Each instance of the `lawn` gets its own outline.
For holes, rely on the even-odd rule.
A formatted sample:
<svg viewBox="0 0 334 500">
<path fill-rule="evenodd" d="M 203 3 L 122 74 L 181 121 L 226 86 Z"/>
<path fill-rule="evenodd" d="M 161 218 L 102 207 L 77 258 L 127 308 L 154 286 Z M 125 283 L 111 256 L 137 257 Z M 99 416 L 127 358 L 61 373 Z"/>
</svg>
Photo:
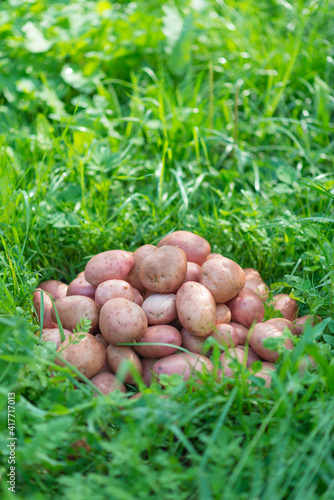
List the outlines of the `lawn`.
<svg viewBox="0 0 334 500">
<path fill-rule="evenodd" d="M 333 315 L 334 267 L 333 166 L 334 52 L 333 48 L 334 8 L 333 1 L 273 0 L 196 0 L 113 2 L 106 0 L 2 0 L 0 14 L 0 330 L 1 499 L 13 499 L 7 483 L 8 465 L 7 393 L 15 393 L 16 438 L 16 499 L 32 500 L 64 499 L 129 500 L 155 498 L 166 500 L 319 500 L 334 499 L 334 328 Z M 324 320 L 314 328 L 308 327 L 293 351 L 282 354 L 270 389 L 248 385 L 245 372 L 233 383 L 204 375 L 201 385 L 193 379 L 189 385 L 172 376 L 164 392 L 157 384 L 143 390 L 143 398 L 131 401 L 116 394 L 94 397 L 89 385 L 77 390 L 70 369 L 60 369 L 50 378 L 56 350 L 48 343 L 38 344 L 35 334 L 39 331 L 32 310 L 32 292 L 41 280 L 53 278 L 70 283 L 95 253 L 118 248 L 132 251 L 144 243 L 157 243 L 167 232 L 180 229 L 191 230 L 209 240 L 213 249 L 244 266 L 257 268 L 274 293 L 287 292 L 298 301 L 300 314 L 316 314 Z M 308 353 L 318 365 L 310 369 L 305 361 Z M 274 314 L 268 307 L 266 318 Z"/>
</svg>

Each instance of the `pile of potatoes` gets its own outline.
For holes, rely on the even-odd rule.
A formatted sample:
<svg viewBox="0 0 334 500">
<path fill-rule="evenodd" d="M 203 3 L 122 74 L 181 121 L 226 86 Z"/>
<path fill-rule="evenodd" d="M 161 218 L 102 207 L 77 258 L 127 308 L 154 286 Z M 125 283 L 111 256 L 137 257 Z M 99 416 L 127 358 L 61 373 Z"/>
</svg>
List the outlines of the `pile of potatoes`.
<svg viewBox="0 0 334 500">
<path fill-rule="evenodd" d="M 221 348 L 219 377 L 233 377 L 237 361 L 250 369 L 255 361 L 263 361 L 262 369 L 253 374 L 264 379 L 266 386 L 270 385 L 272 369 L 280 354 L 263 346 L 264 339 L 282 337 L 286 326 L 293 335 L 300 335 L 308 317 L 298 318 L 298 304 L 286 294 L 275 295 L 270 303 L 283 316 L 263 322 L 269 289 L 256 269 L 243 269 L 234 261 L 211 251 L 210 244 L 202 237 L 187 231 L 176 231 L 162 238 L 156 246 L 148 244 L 140 247 L 133 253 L 122 250 L 110 250 L 95 255 L 88 262 L 85 269 L 69 285 L 55 280 L 43 281 L 34 293 L 33 302 L 39 320 L 43 321 L 42 340 L 55 342 L 59 354 L 87 377 L 106 395 L 117 389 L 125 391 L 123 383 L 134 384 L 133 372 L 139 373 L 147 386 L 164 374 L 181 374 L 186 381 L 193 373 L 205 370 L 211 372 L 215 369 L 207 351 L 205 356 L 204 345 L 209 336 L 215 339 Z M 90 320 L 90 331 L 81 335 L 79 341 L 73 342 L 73 331 L 82 318 Z M 131 367 L 121 382 L 116 376 L 124 360 Z M 51 295 L 66 338 L 62 343 Z M 286 349 L 293 349 L 292 341 L 288 339 L 283 343 Z M 43 292 L 44 313 L 41 319 L 41 296 Z M 57 358 L 57 363 L 61 365 L 62 361 Z M 132 346 L 119 345 L 127 343 Z"/>
</svg>

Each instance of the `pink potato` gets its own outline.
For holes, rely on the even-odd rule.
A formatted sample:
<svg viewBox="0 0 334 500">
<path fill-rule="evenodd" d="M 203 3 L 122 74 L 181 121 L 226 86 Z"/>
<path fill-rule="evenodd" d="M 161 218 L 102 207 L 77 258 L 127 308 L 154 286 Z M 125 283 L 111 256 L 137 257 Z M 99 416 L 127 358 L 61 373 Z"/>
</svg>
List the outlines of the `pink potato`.
<svg viewBox="0 0 334 500">
<path fill-rule="evenodd" d="M 217 303 L 225 303 L 237 295 L 242 289 L 245 283 L 245 276 L 241 267 L 236 263 L 230 259 L 223 257 L 210 259 L 204 263 L 201 268 L 200 283 L 210 291 Z"/>
<path fill-rule="evenodd" d="M 153 325 L 165 324 L 170 323 L 175 320 L 177 316 L 176 307 L 176 294 L 152 294 L 143 302 L 142 307 L 146 315 L 148 320 L 148 324 Z"/>
<path fill-rule="evenodd" d="M 88 378 L 91 378 L 98 373 L 100 369 L 103 365 L 106 359 L 106 350 L 102 344 L 97 341 L 93 335 L 80 333 L 83 338 L 79 339 L 73 334 L 67 339 L 61 343 L 57 350 L 57 352 L 60 356 L 73 365 Z M 55 363 L 61 366 L 65 366 L 61 360 L 56 358 Z M 70 343 L 70 337 L 73 341 L 76 337 L 76 343 Z"/>
<path fill-rule="evenodd" d="M 134 261 L 134 265 L 130 272 L 125 279 L 131 286 L 135 288 L 142 293 L 146 291 L 146 287 L 142 283 L 140 279 L 139 274 L 140 267 L 144 259 L 150 254 L 158 248 L 153 245 L 147 244 L 138 248 L 133 254 Z"/>
<path fill-rule="evenodd" d="M 84 271 L 82 271 L 78 273 L 76 277 L 77 278 L 84 277 Z"/>
<path fill-rule="evenodd" d="M 207 258 L 207 260 L 209 260 L 215 258 L 219 258 L 223 257 L 223 255 L 218 253 L 210 253 Z"/>
<path fill-rule="evenodd" d="M 220 356 L 219 360 L 222 366 L 222 369 L 218 371 L 218 378 L 221 379 L 223 375 L 230 378 L 234 378 L 235 374 L 234 370 L 235 370 L 234 366 L 235 360 L 241 365 L 245 365 L 245 353 L 242 349 L 236 348 L 232 348 L 227 350 Z"/>
<path fill-rule="evenodd" d="M 253 366 L 252 365 L 253 363 L 257 361 L 262 361 L 262 357 L 261 359 L 252 348 L 248 346 L 247 347 L 243 345 L 241 347 L 239 344 L 238 348 L 244 351 L 246 356 L 246 351 L 247 353 L 247 364 L 246 362 L 247 367 Z"/>
<path fill-rule="evenodd" d="M 82 277 L 78 277 L 71 282 L 68 287 L 67 292 L 67 296 L 78 295 L 86 296 L 94 300 L 95 296 L 95 293 L 96 287 L 88 283 L 84 276 L 80 276 Z"/>
<path fill-rule="evenodd" d="M 267 321 L 268 324 L 272 324 L 283 331 L 285 329 L 283 328 L 288 328 L 291 332 L 293 335 L 297 335 L 297 328 L 294 323 L 284 318 L 273 318 Z"/>
<path fill-rule="evenodd" d="M 267 300 L 268 296 L 269 288 L 264 281 L 260 278 L 261 279 L 255 278 L 246 278 L 246 280 L 245 287 L 246 287 L 253 290 L 260 298 L 264 303 Z"/>
<path fill-rule="evenodd" d="M 131 285 L 125 280 L 114 279 L 103 282 L 96 288 L 95 297 L 95 301 L 99 310 L 108 300 L 115 298 L 122 297 L 132 302 L 136 301 L 135 300 L 135 294 L 133 289 Z"/>
<path fill-rule="evenodd" d="M 267 321 L 265 322 L 256 324 L 253 331 L 249 342 L 252 349 L 262 358 L 270 363 L 274 363 L 279 358 L 279 353 L 273 350 L 264 347 L 263 342 L 268 338 L 278 338 L 283 336 L 283 330 L 274 325 Z M 293 349 L 293 345 L 290 339 L 286 339 L 284 344 L 285 348 L 291 350 Z"/>
<path fill-rule="evenodd" d="M 216 305 L 213 297 L 206 287 L 197 282 L 186 282 L 178 291 L 176 297 L 176 305 L 178 317 L 183 327 L 193 334 L 202 337 L 208 336 L 212 330 L 216 323 Z"/>
<path fill-rule="evenodd" d="M 84 274 L 86 280 L 94 286 L 96 287 L 101 283 L 108 280 L 115 279 L 123 280 L 127 276 L 134 265 L 134 256 L 129 252 L 121 250 L 112 250 L 100 253 L 92 257 L 87 263 Z"/>
<path fill-rule="evenodd" d="M 43 324 L 43 328 L 54 329 L 52 328 L 57 328 L 57 323 L 52 320 L 51 313 L 53 306 L 51 299 L 45 292 L 37 288 L 33 294 L 33 304 L 39 320 L 41 323 L 41 293 L 43 293 L 44 305 Z"/>
<path fill-rule="evenodd" d="M 68 285 L 62 282 L 55 280 L 48 280 L 41 283 L 38 288 L 39 288 L 50 294 L 56 301 L 65 297 L 67 293 Z"/>
<path fill-rule="evenodd" d="M 180 248 L 173 246 L 162 246 L 162 247 L 149 254 L 143 261 L 140 267 L 139 274 L 140 280 L 147 290 L 160 293 L 171 293 L 177 290 L 185 278 L 187 269 L 187 261 L 185 252 Z"/>
<path fill-rule="evenodd" d="M 147 328 L 148 324 L 146 315 L 142 308 L 133 302 L 123 298 L 115 298 L 106 302 L 102 307 L 100 314 L 99 326 L 102 334 L 107 341 L 112 344 L 127 342 L 132 342 L 141 338 L 144 334 Z"/>
<path fill-rule="evenodd" d="M 299 336 L 302 334 L 307 322 L 311 322 L 312 326 L 315 324 L 314 319 L 311 315 L 306 315 L 299 318 L 297 318 L 294 322 L 294 326 L 295 328 L 293 334 Z"/>
<path fill-rule="evenodd" d="M 160 359 L 154 363 L 152 370 L 158 377 L 163 374 L 169 375 L 176 374 L 182 375 L 184 380 L 187 381 L 191 376 L 193 374 L 206 370 L 212 373 L 214 367 L 211 361 L 206 357 L 202 355 L 191 355 L 187 353 L 177 353 Z"/>
<path fill-rule="evenodd" d="M 91 378 L 91 382 L 105 395 L 107 395 L 114 391 L 119 390 L 124 393 L 126 392 L 125 386 L 119 381 L 115 375 L 109 372 L 100 372 Z"/>
<path fill-rule="evenodd" d="M 62 341 L 61 338 L 59 328 L 48 328 L 42 330 L 41 340 L 48 342 L 50 341 L 56 343 L 57 347 L 58 348 Z M 68 330 L 64 329 L 64 331 L 65 339 L 69 337 L 69 336 L 74 333 Z"/>
<path fill-rule="evenodd" d="M 89 319 L 91 322 L 90 332 L 93 332 L 96 328 L 98 324 L 98 310 L 94 301 L 88 297 L 84 296 L 67 296 L 54 303 L 59 316 L 62 326 L 67 329 L 73 331 L 82 318 Z M 54 322 L 56 320 L 56 316 L 54 308 L 51 311 L 51 317 Z"/>
<path fill-rule="evenodd" d="M 103 336 L 100 332 L 99 334 L 95 335 L 96 340 L 97 340 L 106 348 L 108 347 L 109 343 Z"/>
<path fill-rule="evenodd" d="M 264 387 L 268 388 L 271 386 L 272 378 L 272 374 L 276 369 L 274 365 L 270 363 L 266 362 L 264 362 L 263 361 L 261 370 L 258 371 L 253 373 L 254 376 L 261 378 L 265 380 L 265 384 Z"/>
<path fill-rule="evenodd" d="M 229 324 L 217 324 L 212 331 L 211 336 L 221 345 L 226 348 L 230 348 L 237 347 L 239 343 L 238 335 L 235 329 Z"/>
<path fill-rule="evenodd" d="M 182 342 L 182 347 L 193 353 L 200 354 L 204 354 L 204 344 L 206 340 L 209 337 L 199 337 L 195 335 L 194 335 L 184 328 L 181 330 Z"/>
<path fill-rule="evenodd" d="M 253 290 L 244 287 L 238 294 L 238 295 L 229 301 L 228 305 L 231 311 L 232 321 L 240 324 L 246 327 L 246 328 L 250 328 L 253 323 L 262 322 L 265 312 L 263 302 Z"/>
<path fill-rule="evenodd" d="M 180 332 L 172 326 L 168 325 L 155 325 L 148 328 L 143 337 L 139 340 L 137 342 L 134 348 L 140 355 L 146 358 L 159 358 L 171 355 L 177 351 L 177 347 L 157 346 L 139 345 L 142 343 L 160 343 L 171 344 L 177 346 L 181 346 L 182 340 Z"/>
<path fill-rule="evenodd" d="M 143 358 L 141 359 L 142 369 L 142 378 L 146 386 L 149 388 L 153 381 L 154 382 L 156 378 L 155 374 L 153 374 L 152 370 L 153 366 L 157 360 L 157 358 Z"/>
<path fill-rule="evenodd" d="M 298 306 L 297 302 L 288 295 L 289 294 L 278 294 L 274 296 L 272 302 L 274 309 L 280 311 L 285 319 L 287 319 L 293 322 L 297 317 L 298 310 Z"/>
<path fill-rule="evenodd" d="M 216 324 L 223 323 L 230 323 L 231 319 L 231 312 L 229 308 L 226 304 L 216 304 Z"/>
<path fill-rule="evenodd" d="M 186 255 L 187 261 L 196 263 L 201 266 L 206 260 L 211 251 L 211 247 L 207 240 L 200 236 L 188 231 L 184 231 L 180 230 L 169 234 L 160 240 L 157 246 L 161 247 L 165 245 L 171 246 L 175 246 L 180 248 L 184 251 Z"/>
<path fill-rule="evenodd" d="M 253 278 L 262 279 L 260 274 L 256 269 L 252 268 L 245 268 L 244 271 L 246 279 L 247 280 Z"/>
<path fill-rule="evenodd" d="M 143 297 L 139 291 L 135 288 L 133 288 L 134 293 L 135 297 L 135 299 L 134 301 L 137 305 L 142 306 L 144 300 Z"/>
<path fill-rule="evenodd" d="M 109 345 L 106 350 L 107 356 L 107 361 L 110 368 L 113 373 L 117 374 L 119 371 L 123 363 L 127 362 L 132 365 L 138 374 L 142 375 L 142 366 L 138 356 L 133 349 L 129 346 L 121 346 Z M 133 376 L 129 370 L 125 373 L 124 382 L 132 384 L 135 383 Z"/>
<path fill-rule="evenodd" d="M 186 282 L 190 281 L 199 282 L 200 270 L 201 269 L 199 265 L 194 262 L 187 262 L 187 270 L 186 275 L 181 285 Z"/>
<path fill-rule="evenodd" d="M 240 323 L 232 322 L 231 320 L 230 325 L 233 326 L 236 331 L 238 335 L 239 341 L 239 346 L 244 345 L 245 345 L 248 335 L 249 330 L 245 327 L 244 326 L 239 324 Z"/>
</svg>

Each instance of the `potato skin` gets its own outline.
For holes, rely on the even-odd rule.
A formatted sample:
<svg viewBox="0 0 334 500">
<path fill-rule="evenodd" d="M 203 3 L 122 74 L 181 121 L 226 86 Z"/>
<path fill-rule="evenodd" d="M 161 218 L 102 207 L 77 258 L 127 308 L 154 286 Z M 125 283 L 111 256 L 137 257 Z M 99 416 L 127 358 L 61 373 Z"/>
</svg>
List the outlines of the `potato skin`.
<svg viewBox="0 0 334 500">
<path fill-rule="evenodd" d="M 140 280 L 147 290 L 160 293 L 171 293 L 178 289 L 186 276 L 187 266 L 187 261 L 185 252 L 180 248 L 173 246 L 162 246 L 147 256 L 143 261 L 140 267 L 139 274 Z"/>
<path fill-rule="evenodd" d="M 100 372 L 91 378 L 91 382 L 100 389 L 101 392 L 105 395 L 107 395 L 114 391 L 119 390 L 124 393 L 126 392 L 125 385 L 120 382 L 114 374 L 107 372 Z"/>
<path fill-rule="evenodd" d="M 135 288 L 133 288 L 134 293 L 135 297 L 135 299 L 134 301 L 137 305 L 142 306 L 142 305 L 144 301 L 142 294 Z"/>
<path fill-rule="evenodd" d="M 96 288 L 88 282 L 82 275 L 81 277 L 75 278 L 69 285 L 67 291 L 67 296 L 78 295 L 86 296 L 94 300 L 95 296 L 95 292 Z"/>
<path fill-rule="evenodd" d="M 285 319 L 287 319 L 292 322 L 297 318 L 298 306 L 297 302 L 293 299 L 287 294 L 278 294 L 274 296 L 272 302 L 274 309 L 280 311 Z"/>
<path fill-rule="evenodd" d="M 297 335 L 297 329 L 294 323 L 284 318 L 273 318 L 267 321 L 268 324 L 272 324 L 283 331 L 286 326 L 289 330 L 290 330 L 293 335 Z"/>
<path fill-rule="evenodd" d="M 75 329 L 81 318 L 86 318 L 91 320 L 90 332 L 94 331 L 98 324 L 98 311 L 95 302 L 88 297 L 82 296 L 68 296 L 58 300 L 55 304 L 62 326 L 67 329 L 72 331 Z M 51 309 L 51 317 L 54 322 L 56 319 L 55 309 Z"/>
<path fill-rule="evenodd" d="M 186 257 L 189 262 L 193 262 L 201 266 L 206 260 L 211 251 L 211 247 L 207 240 L 200 236 L 188 231 L 176 231 L 167 235 L 160 240 L 157 246 L 159 248 L 165 245 L 176 246 L 182 249 L 186 253 Z"/>
<path fill-rule="evenodd" d="M 103 345 L 96 340 L 93 335 L 80 333 L 85 338 L 79 339 L 79 344 L 70 344 L 68 339 L 61 343 L 57 350 L 58 353 L 66 360 L 75 366 L 82 373 L 88 378 L 92 378 L 96 374 L 97 374 L 104 363 L 106 359 L 106 350 Z M 65 366 L 60 360 L 56 358 L 55 363 L 61 366 Z M 70 336 L 73 338 L 74 334 Z"/>
<path fill-rule="evenodd" d="M 160 358 L 171 355 L 177 351 L 177 347 L 155 346 L 140 346 L 140 343 L 160 343 L 173 344 L 180 347 L 182 343 L 182 338 L 180 332 L 172 326 L 168 325 L 156 325 L 154 326 L 148 327 L 144 335 L 137 343 L 134 348 L 140 355 L 146 358 Z"/>
<path fill-rule="evenodd" d="M 315 323 L 314 320 L 314 318 L 310 315 L 306 315 L 296 319 L 294 323 L 294 331 L 292 331 L 293 335 L 297 335 L 299 336 L 302 334 L 307 322 L 310 321 L 313 327 Z"/>
<path fill-rule="evenodd" d="M 123 280 L 113 280 L 108 280 L 102 283 L 96 288 L 95 295 L 95 302 L 99 310 L 109 300 L 115 298 L 122 297 L 132 302 L 136 301 L 135 300 L 135 294 L 131 285 L 127 281 Z"/>
<path fill-rule="evenodd" d="M 239 324 L 240 323 L 232 322 L 231 320 L 230 325 L 233 326 L 236 331 L 238 335 L 239 341 L 239 346 L 241 346 L 245 345 L 248 335 L 249 330 L 245 327 L 244 326 Z"/>
<path fill-rule="evenodd" d="M 216 321 L 216 305 L 213 297 L 206 287 L 197 282 L 185 282 L 176 294 L 176 306 L 178 317 L 183 327 L 193 334 L 202 337 L 208 336 L 215 325 Z"/>
<path fill-rule="evenodd" d="M 262 357 L 261 359 L 252 348 L 248 346 L 247 349 L 247 361 L 246 365 L 247 367 L 251 367 L 254 362 L 257 361 L 262 361 Z M 240 346 L 239 344 L 238 349 L 239 349 L 243 350 L 246 356 L 246 348 L 244 345 Z"/>
<path fill-rule="evenodd" d="M 43 328 L 53 329 L 58 327 L 57 323 L 52 320 L 51 313 L 52 308 L 53 310 L 53 305 L 50 297 L 45 292 L 40 289 L 36 289 L 33 295 L 33 304 L 37 314 L 40 323 L 41 320 L 41 293 L 43 293 L 44 307 Z"/>
<path fill-rule="evenodd" d="M 59 328 L 52 328 L 50 329 L 43 329 L 42 331 L 41 340 L 48 342 L 50 341 L 55 343 L 57 345 L 57 349 L 59 347 L 62 341 L 61 338 Z M 64 328 L 64 332 L 65 338 L 67 338 L 74 333 Z"/>
<path fill-rule="evenodd" d="M 243 269 L 246 279 L 246 280 L 254 278 L 258 279 L 262 279 L 260 274 L 259 271 L 254 268 L 247 268 Z"/>
<path fill-rule="evenodd" d="M 262 358 L 266 361 L 273 363 L 277 360 L 279 356 L 278 352 L 268 349 L 263 346 L 263 341 L 268 338 L 275 338 L 283 336 L 283 331 L 273 324 L 267 322 L 261 323 L 257 323 L 254 328 L 249 343 L 252 349 Z M 284 344 L 286 348 L 290 350 L 293 349 L 293 345 L 290 339 L 287 339 Z"/>
<path fill-rule="evenodd" d="M 241 267 L 232 260 L 225 257 L 218 258 L 212 258 L 204 263 L 201 268 L 200 279 L 200 283 L 210 291 L 217 303 L 225 303 L 233 298 L 241 291 L 245 284 L 245 275 Z"/>
<path fill-rule="evenodd" d="M 148 324 L 146 314 L 140 306 L 123 298 L 115 298 L 106 302 L 101 308 L 99 324 L 101 332 L 105 339 L 110 343 L 115 344 L 121 342 L 131 342 L 137 340 L 143 336 L 147 328 Z"/>
<path fill-rule="evenodd" d="M 158 376 L 162 374 L 172 375 L 173 374 L 177 374 L 182 375 L 184 380 L 186 381 L 190 378 L 193 373 L 200 372 L 206 368 L 209 372 L 213 371 L 214 367 L 211 361 L 207 357 L 200 355 L 194 355 L 195 357 L 189 354 L 185 353 L 179 353 L 159 359 L 153 366 L 152 371 Z"/>
<path fill-rule="evenodd" d="M 45 291 L 51 295 L 55 300 L 59 300 L 65 297 L 67 293 L 68 285 L 60 281 L 56 280 L 48 280 L 41 283 L 38 288 L 39 288 Z"/>
<path fill-rule="evenodd" d="M 131 253 L 121 250 L 112 250 L 100 253 L 92 257 L 87 264 L 84 273 L 85 279 L 91 284 L 96 287 L 102 282 L 113 279 L 118 279 L 122 280 L 127 276 L 134 265 L 134 259 Z"/>
<path fill-rule="evenodd" d="M 231 319 L 231 312 L 229 308 L 226 304 L 216 304 L 216 324 L 225 323 L 230 323 Z"/>
<path fill-rule="evenodd" d="M 217 324 L 210 335 L 217 340 L 222 346 L 226 348 L 230 348 L 237 347 L 239 343 L 238 335 L 234 327 L 229 324 Z"/>
<path fill-rule="evenodd" d="M 134 263 L 133 267 L 125 279 L 131 286 L 135 288 L 142 293 L 146 291 L 146 287 L 142 283 L 140 279 L 139 274 L 140 267 L 144 259 L 154 251 L 158 248 L 155 245 L 147 244 L 140 247 L 133 253 Z"/>
<path fill-rule="evenodd" d="M 264 302 L 267 300 L 268 296 L 269 288 L 264 281 L 260 278 L 246 278 L 245 288 L 246 287 L 250 289 L 251 289 L 258 295 L 260 299 Z"/>
<path fill-rule="evenodd" d="M 240 324 L 246 327 L 246 328 L 250 328 L 253 322 L 261 322 L 263 319 L 265 311 L 264 306 L 262 301 L 254 291 L 245 287 L 238 293 L 239 294 L 227 303 L 231 311 L 232 321 Z"/>
<path fill-rule="evenodd" d="M 180 286 L 184 283 L 190 281 L 199 282 L 200 271 L 201 269 L 199 265 L 193 262 L 187 262 L 187 270 L 186 275 L 183 281 Z"/>
<path fill-rule="evenodd" d="M 143 358 L 141 359 L 142 369 L 142 378 L 144 382 L 147 387 L 150 387 L 151 383 L 156 381 L 156 375 L 152 373 L 152 370 L 153 366 L 157 360 L 157 358 Z"/>
<path fill-rule="evenodd" d="M 142 366 L 138 356 L 132 348 L 128 346 L 116 346 L 110 344 L 107 348 L 106 352 L 107 354 L 107 361 L 110 368 L 112 372 L 116 374 L 120 368 L 123 362 L 128 361 L 133 365 L 137 372 L 141 375 L 142 373 Z M 131 373 L 127 372 L 124 379 L 124 383 L 135 383 L 135 382 Z"/>
<path fill-rule="evenodd" d="M 222 369 L 218 371 L 218 377 L 221 381 L 223 374 L 227 377 L 233 378 L 235 376 L 234 369 L 231 365 L 233 364 L 233 360 L 236 359 L 242 366 L 245 362 L 245 352 L 238 348 L 232 348 L 227 350 L 220 356 L 219 360 L 222 366 Z"/>
<path fill-rule="evenodd" d="M 267 362 L 263 362 L 262 365 L 262 369 L 258 371 L 253 373 L 254 376 L 259 377 L 265 380 L 265 384 L 264 387 L 268 389 L 271 385 L 272 379 L 272 372 L 276 370 L 275 366 L 272 364 Z"/>
<path fill-rule="evenodd" d="M 219 258 L 223 257 L 223 255 L 218 253 L 210 253 L 207 258 L 207 260 L 209 260 L 215 258 Z"/>
<path fill-rule="evenodd" d="M 182 347 L 183 347 L 193 353 L 200 354 L 204 354 L 204 349 L 203 347 L 205 342 L 208 337 L 199 337 L 195 335 L 194 335 L 184 328 L 181 330 L 182 342 Z"/>
<path fill-rule="evenodd" d="M 147 317 L 149 325 L 160 325 L 170 323 L 175 320 L 177 316 L 176 307 L 176 294 L 153 294 L 146 298 L 142 305 L 142 307 Z"/>
</svg>

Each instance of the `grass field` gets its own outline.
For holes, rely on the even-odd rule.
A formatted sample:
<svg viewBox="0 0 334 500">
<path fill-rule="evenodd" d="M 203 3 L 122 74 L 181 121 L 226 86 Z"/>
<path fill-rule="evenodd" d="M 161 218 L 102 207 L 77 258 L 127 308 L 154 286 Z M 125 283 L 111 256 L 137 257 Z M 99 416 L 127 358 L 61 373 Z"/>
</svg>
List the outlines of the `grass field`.
<svg viewBox="0 0 334 500">
<path fill-rule="evenodd" d="M 16 497 L 28 500 L 71 499 L 256 500 L 330 500 L 334 498 L 334 324 L 329 318 L 333 317 L 334 193 L 333 149 L 334 3 L 330 1 L 218 0 L 113 2 L 106 0 L 2 0 L 0 15 L 0 330 L 1 499 L 14 498 L 8 488 L 7 393 L 16 392 Z M 38 329 L 32 313 L 31 293 L 40 280 L 52 278 L 70 282 L 94 253 L 116 248 L 133 250 L 143 243 L 154 243 L 173 229 L 192 230 L 210 240 L 213 249 L 247 267 L 257 267 L 274 292 L 290 292 L 300 303 L 300 314 L 317 314 L 325 321 L 307 330 L 293 351 L 282 356 L 271 388 L 248 386 L 245 372 L 233 386 L 207 377 L 188 386 L 173 376 L 166 390 L 170 398 L 163 399 L 158 384 L 146 389 L 141 400 L 124 400 L 118 395 L 93 398 L 90 387 L 75 391 L 70 371 L 66 368 L 50 379 L 49 368 L 54 362 L 54 348 L 35 343 Z M 304 362 L 309 353 L 319 365 L 310 370 Z M 76 449 L 73 444 L 85 438 L 87 446 Z"/>
</svg>

